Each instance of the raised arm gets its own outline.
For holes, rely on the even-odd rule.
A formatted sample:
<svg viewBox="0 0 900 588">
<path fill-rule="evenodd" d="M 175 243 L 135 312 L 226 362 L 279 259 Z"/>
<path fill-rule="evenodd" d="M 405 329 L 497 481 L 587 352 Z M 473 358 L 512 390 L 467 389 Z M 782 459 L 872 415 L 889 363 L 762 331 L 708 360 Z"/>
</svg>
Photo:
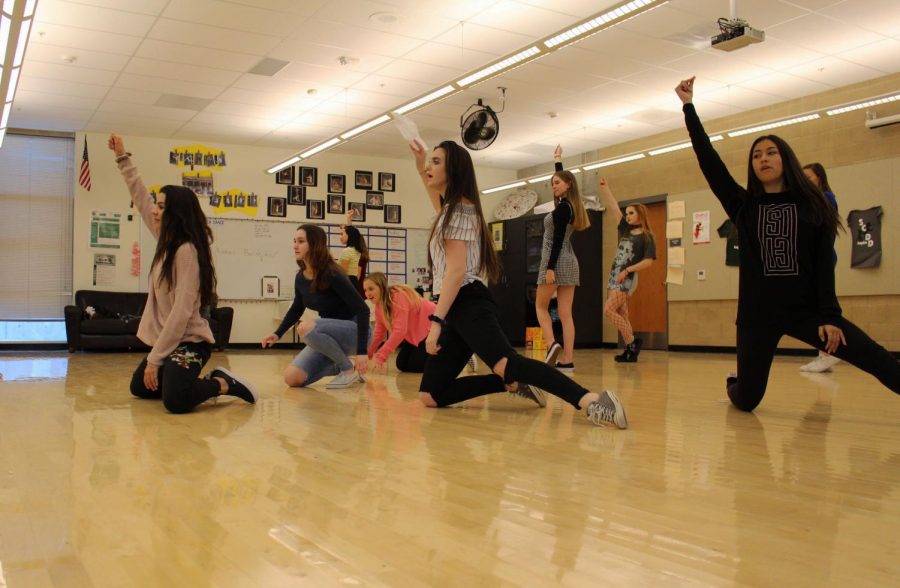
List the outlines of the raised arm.
<svg viewBox="0 0 900 588">
<path fill-rule="evenodd" d="M 155 238 L 159 238 L 159 227 L 153 216 L 153 209 L 155 205 L 138 172 L 131 159 L 131 154 L 126 152 L 122 138 L 115 134 L 111 134 L 108 143 L 108 148 L 114 152 L 116 162 L 129 190 L 132 201 L 139 212 L 142 219 Z"/>
<path fill-rule="evenodd" d="M 613 215 L 614 220 L 617 226 L 623 217 L 623 215 L 617 201 L 612 192 L 605 177 L 600 177 L 598 180 L 598 190 L 604 203 Z"/>
<path fill-rule="evenodd" d="M 682 101 L 685 121 L 698 162 L 711 190 L 720 202 L 730 218 L 734 220 L 743 203 L 747 192 L 733 178 L 722 160 L 712 146 L 692 103 L 694 77 L 681 81 L 674 91 Z"/>
<path fill-rule="evenodd" d="M 436 190 L 428 186 L 426 175 L 426 162 L 427 154 L 424 145 L 416 141 L 409 143 L 410 150 L 415 158 L 415 164 L 421 180 L 430 200 L 435 212 L 439 212 L 441 207 L 440 198 L 440 193 Z"/>
<path fill-rule="evenodd" d="M 562 150 L 561 145 L 558 144 L 554 150 L 554 163 L 555 171 L 563 171 L 564 169 L 561 159 L 562 157 Z"/>
</svg>

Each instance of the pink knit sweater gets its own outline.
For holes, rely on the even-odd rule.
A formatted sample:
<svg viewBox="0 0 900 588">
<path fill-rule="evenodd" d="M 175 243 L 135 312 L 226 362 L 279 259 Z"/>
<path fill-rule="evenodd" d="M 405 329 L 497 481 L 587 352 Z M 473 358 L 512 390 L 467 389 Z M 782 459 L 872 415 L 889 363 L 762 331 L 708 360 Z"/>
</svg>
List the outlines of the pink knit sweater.
<svg viewBox="0 0 900 588">
<path fill-rule="evenodd" d="M 138 338 L 152 348 L 147 358 L 150 365 L 160 366 L 181 342 L 214 342 L 214 337 L 207 321 L 200 314 L 200 296 L 199 263 L 196 249 L 191 243 L 184 243 L 177 249 L 175 256 L 172 288 L 166 282 L 160 283 L 161 262 L 152 268 L 149 277 L 150 288 L 137 333 Z M 144 222 L 155 237 L 159 238 L 159 229 L 154 224 L 152 214 L 154 204 L 136 168 L 128 156 L 119 160 L 118 165 L 130 192 L 132 199 Z"/>
<path fill-rule="evenodd" d="M 428 318 L 434 311 L 436 306 L 433 302 L 422 299 L 417 309 L 411 305 L 409 298 L 403 291 L 392 291 L 391 294 L 393 323 L 390 329 L 390 336 L 384 345 L 378 350 L 379 344 L 383 341 L 388 330 L 380 304 L 375 304 L 375 328 L 368 352 L 369 357 L 375 356 L 381 363 L 385 363 L 388 357 L 400 344 L 404 339 L 415 346 L 427 337 L 431 322 Z"/>
</svg>

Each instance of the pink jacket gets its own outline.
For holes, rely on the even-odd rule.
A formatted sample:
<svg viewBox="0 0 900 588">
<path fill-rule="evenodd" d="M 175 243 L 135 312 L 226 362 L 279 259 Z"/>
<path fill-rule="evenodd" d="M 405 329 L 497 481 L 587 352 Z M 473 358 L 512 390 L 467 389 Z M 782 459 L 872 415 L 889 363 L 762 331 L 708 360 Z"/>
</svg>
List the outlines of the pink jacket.
<svg viewBox="0 0 900 588">
<path fill-rule="evenodd" d="M 393 308 L 392 315 L 393 323 L 390 332 L 390 336 L 384 345 L 378 350 L 379 344 L 384 340 L 387 328 L 380 304 L 375 304 L 375 329 L 368 352 L 369 357 L 375 356 L 381 364 L 386 362 L 388 355 L 396 349 L 404 339 L 415 346 L 427 337 L 432 322 L 427 317 L 434 313 L 436 306 L 433 302 L 422 299 L 418 308 L 412 306 L 407 295 L 401 291 L 391 291 L 391 299 Z"/>
</svg>

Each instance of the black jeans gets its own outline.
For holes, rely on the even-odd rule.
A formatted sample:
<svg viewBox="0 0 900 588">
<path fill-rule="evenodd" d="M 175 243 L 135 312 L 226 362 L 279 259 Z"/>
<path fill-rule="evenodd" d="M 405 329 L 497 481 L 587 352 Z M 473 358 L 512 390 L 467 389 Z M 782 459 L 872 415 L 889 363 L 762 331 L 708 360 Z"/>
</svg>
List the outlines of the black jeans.
<svg viewBox="0 0 900 588">
<path fill-rule="evenodd" d="M 199 379 L 200 372 L 211 356 L 211 345 L 206 342 L 195 343 L 191 342 L 182 342 L 164 361 L 158 372 L 158 386 L 155 391 L 147 389 L 143 381 L 147 360 L 146 356 L 132 375 L 131 392 L 136 397 L 148 399 L 162 399 L 166 410 L 177 414 L 190 412 L 193 408 L 209 399 L 217 396 L 220 388 L 218 381 L 210 379 Z"/>
<path fill-rule="evenodd" d="M 425 348 L 425 339 L 418 346 L 414 346 L 406 340 L 402 341 L 398 347 L 398 351 L 396 359 L 396 366 L 399 371 L 410 373 L 423 373 L 425 364 L 428 358 L 427 352 Z"/>
<path fill-rule="evenodd" d="M 428 392 L 439 406 L 445 406 L 487 394 L 506 391 L 505 383 L 520 381 L 536 386 L 579 408 L 578 402 L 588 391 L 545 363 L 518 355 L 505 336 L 497 319 L 497 307 L 486 286 L 478 281 L 461 288 L 448 313 L 439 340 L 440 349 L 437 355 L 430 355 L 425 365 L 419 391 Z M 456 378 L 474 351 L 491 368 L 504 357 L 508 359 L 504 379 L 495 374 Z"/>
<path fill-rule="evenodd" d="M 739 325 L 737 329 L 737 379 L 729 379 L 727 390 L 732 403 L 741 410 L 752 411 L 761 401 L 765 393 L 770 370 L 777 344 L 783 335 L 788 335 L 823 351 L 825 346 L 818 336 L 818 321 L 813 319 L 795 321 L 781 326 L 759 326 Z M 873 340 L 854 324 L 842 317 L 834 322 L 844 333 L 847 345 L 841 344 L 833 355 L 873 375 L 883 384 L 896 393 L 900 393 L 900 363 L 884 348 Z"/>
</svg>

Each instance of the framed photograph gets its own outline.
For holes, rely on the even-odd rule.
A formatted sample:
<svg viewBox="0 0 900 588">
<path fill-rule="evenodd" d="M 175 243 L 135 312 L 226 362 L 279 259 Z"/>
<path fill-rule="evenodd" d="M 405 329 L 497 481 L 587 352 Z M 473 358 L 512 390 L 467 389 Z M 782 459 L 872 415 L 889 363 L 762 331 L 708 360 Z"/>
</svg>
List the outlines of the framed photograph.
<svg viewBox="0 0 900 588">
<path fill-rule="evenodd" d="M 230 194 L 226 194 L 223 198 L 223 207 L 233 207 L 233 196 Z"/>
<path fill-rule="evenodd" d="M 263 276 L 261 280 L 261 294 L 263 299 L 277 299 L 280 295 L 280 278 L 277 276 Z"/>
<path fill-rule="evenodd" d="M 371 209 L 381 210 L 384 206 L 384 196 L 383 192 L 377 191 L 366 191 L 366 206 Z"/>
<path fill-rule="evenodd" d="M 395 192 L 395 174 L 386 172 L 379 172 L 378 177 L 378 188 L 380 191 L 391 192 Z"/>
<path fill-rule="evenodd" d="M 362 222 L 366 221 L 366 206 L 364 202 L 349 202 L 348 205 L 349 210 L 353 213 L 352 221 L 357 222 Z"/>
<path fill-rule="evenodd" d="M 268 197 L 268 216 L 275 217 L 286 217 L 286 198 L 280 197 Z"/>
<path fill-rule="evenodd" d="M 401 224 L 401 206 L 388 204 L 389 205 L 384 205 L 384 222 L 392 224 Z"/>
<path fill-rule="evenodd" d="M 210 206 L 215 207 L 220 207 L 221 205 L 221 196 L 218 194 L 213 194 L 210 198 L 209 200 Z"/>
<path fill-rule="evenodd" d="M 235 197 L 235 207 L 238 208 L 244 208 L 246 205 L 246 195 L 244 194 L 240 194 Z"/>
<path fill-rule="evenodd" d="M 306 205 L 306 187 L 298 185 L 287 186 L 287 200 L 289 205 Z"/>
<path fill-rule="evenodd" d="M 294 166 L 290 166 L 281 170 L 276 173 L 276 184 L 286 184 L 290 185 L 295 183 L 295 170 Z"/>
<path fill-rule="evenodd" d="M 328 192 L 340 194 L 344 194 L 346 192 L 345 185 L 345 175 L 332 174 L 328 174 Z"/>
<path fill-rule="evenodd" d="M 341 194 L 327 194 L 328 214 L 345 214 L 345 196 Z"/>
<path fill-rule="evenodd" d="M 307 200 L 307 219 L 324 219 L 325 203 L 323 200 Z"/>
<path fill-rule="evenodd" d="M 300 167 L 300 179 L 299 184 L 305 186 L 313 187 L 317 186 L 317 168 L 309 167 Z"/>
<path fill-rule="evenodd" d="M 503 222 L 495 222 L 490 224 L 490 228 L 492 237 L 493 244 L 496 251 L 503 251 Z"/>
<path fill-rule="evenodd" d="M 258 195 L 251 193 L 252 194 L 248 195 L 247 204 L 248 207 L 256 208 L 258 205 Z"/>
<path fill-rule="evenodd" d="M 363 190 L 371 190 L 373 187 L 373 173 L 370 171 L 361 171 L 357 170 L 355 173 L 355 188 Z"/>
</svg>

